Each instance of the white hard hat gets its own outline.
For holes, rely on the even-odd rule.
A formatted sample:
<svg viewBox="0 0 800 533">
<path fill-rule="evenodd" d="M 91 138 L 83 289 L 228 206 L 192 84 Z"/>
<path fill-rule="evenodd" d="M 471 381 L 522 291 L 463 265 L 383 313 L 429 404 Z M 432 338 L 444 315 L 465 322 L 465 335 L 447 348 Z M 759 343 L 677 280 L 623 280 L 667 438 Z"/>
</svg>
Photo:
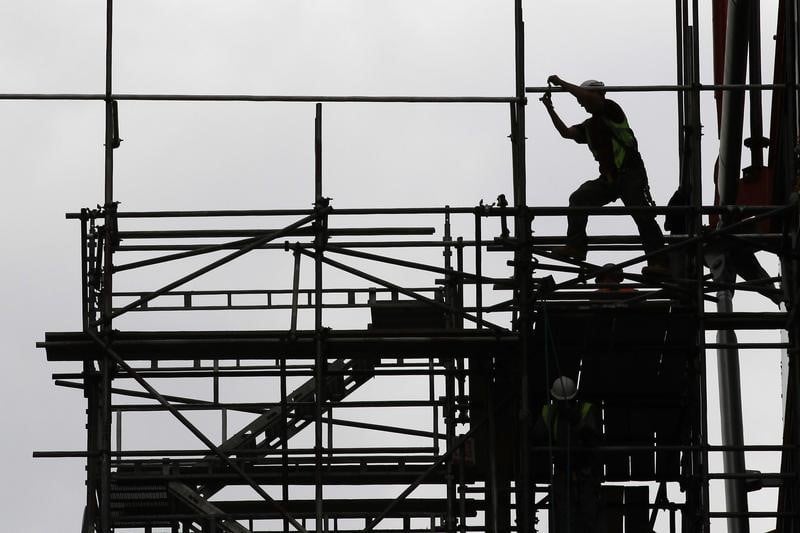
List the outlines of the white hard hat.
<svg viewBox="0 0 800 533">
<path fill-rule="evenodd" d="M 575 397 L 577 393 L 577 388 L 575 382 L 567 376 L 562 376 L 557 378 L 553 383 L 550 392 L 554 399 L 561 400 L 569 400 Z"/>
<path fill-rule="evenodd" d="M 587 88 L 598 87 L 596 88 L 601 88 L 605 87 L 605 84 L 601 81 L 592 79 L 588 79 L 581 83 L 581 87 Z"/>
</svg>

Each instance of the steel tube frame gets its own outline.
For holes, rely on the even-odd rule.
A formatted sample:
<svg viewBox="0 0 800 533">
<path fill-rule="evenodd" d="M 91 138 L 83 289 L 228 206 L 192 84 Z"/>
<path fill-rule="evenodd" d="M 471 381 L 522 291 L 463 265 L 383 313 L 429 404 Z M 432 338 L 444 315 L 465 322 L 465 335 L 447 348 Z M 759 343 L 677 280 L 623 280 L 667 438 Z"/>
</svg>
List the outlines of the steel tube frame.
<svg viewBox="0 0 800 533">
<path fill-rule="evenodd" d="M 457 437 L 453 444 L 448 446 L 447 450 L 435 459 L 433 463 L 413 482 L 405 489 L 401 493 L 383 512 L 371 521 L 363 531 L 363 533 L 368 533 L 374 529 L 388 514 L 397 504 L 405 499 L 439 466 L 443 463 L 451 459 L 452 455 L 465 444 L 472 435 L 486 423 L 489 417 L 485 417 L 472 425 L 469 431 L 462 435 Z M 507 403 L 508 397 L 505 400 L 497 404 L 497 409 Z"/>
<path fill-rule="evenodd" d="M 242 247 L 228 255 L 213 262 L 183 277 L 160 288 L 113 312 L 104 322 L 108 322 L 130 310 L 146 303 L 165 293 L 205 274 L 255 249 L 259 246 L 281 237 L 292 230 L 320 217 L 325 215 L 331 208 L 324 208 L 317 214 L 307 216 L 292 224 L 284 228 L 267 234 Z"/>
<path fill-rule="evenodd" d="M 480 321 L 472 315 L 431 299 L 425 297 L 394 284 L 334 260 L 322 256 L 320 259 L 324 263 L 346 272 L 397 291 L 416 300 L 424 302 L 450 313 L 455 313 L 472 322 L 481 324 L 490 329 L 497 332 L 509 332 L 506 328 L 482 319 Z M 301 253 L 310 257 L 314 255 L 301 248 L 296 248 Z"/>
<path fill-rule="evenodd" d="M 88 286 L 89 236 L 87 230 L 89 211 L 82 212 L 82 312 L 84 329 L 98 345 L 104 348 L 104 356 L 99 360 L 100 372 L 96 372 L 91 361 L 84 363 L 85 389 L 89 405 L 89 430 L 87 433 L 87 508 L 83 531 L 88 532 L 97 521 L 99 529 L 105 533 L 111 529 L 110 501 L 111 456 L 121 457 L 127 453 L 111 451 L 111 413 L 127 410 L 123 406 L 115 406 L 111 402 L 111 394 L 122 393 L 110 385 L 119 367 L 151 393 L 142 396 L 159 400 L 159 408 L 168 410 L 235 470 L 238 467 L 179 413 L 183 407 L 227 409 L 215 391 L 214 402 L 161 395 L 142 378 L 146 371 L 132 368 L 113 350 L 111 341 L 112 319 L 194 278 L 183 278 L 120 309 L 113 309 L 112 298 L 116 295 L 112 291 L 113 273 L 235 247 L 240 249 L 222 260 L 232 260 L 234 257 L 265 245 L 287 229 L 235 242 L 195 247 L 188 252 L 113 267 L 112 255 L 117 251 L 117 219 L 140 215 L 143 219 L 160 216 L 258 216 L 267 213 L 277 215 L 278 211 L 210 212 L 117 213 L 113 193 L 113 152 L 116 142 L 116 101 L 262 101 L 262 102 L 504 103 L 511 106 L 514 208 L 479 212 L 477 208 L 431 208 L 342 210 L 336 214 L 428 213 L 471 213 L 475 217 L 475 241 L 458 242 L 463 252 L 463 246 L 475 246 L 476 274 L 364 253 L 344 251 L 344 243 L 327 248 L 327 221 L 330 210 L 322 207 L 321 105 L 317 103 L 315 120 L 315 210 L 280 210 L 285 215 L 307 214 L 308 221 L 316 221 L 313 229 L 314 243 L 297 243 L 293 248 L 298 266 L 301 253 L 315 258 L 315 345 L 313 372 L 316 379 L 314 400 L 315 442 L 313 463 L 315 470 L 316 529 L 318 533 L 328 528 L 322 508 L 322 424 L 360 424 L 358 427 L 375 426 L 369 429 L 404 431 L 404 429 L 322 417 L 323 402 L 327 401 L 322 385 L 326 375 L 325 330 L 322 323 L 323 301 L 322 264 L 325 263 L 324 250 L 458 277 L 460 291 L 463 291 L 462 283 L 475 283 L 477 320 L 460 305 L 439 306 L 454 317 L 475 321 L 478 328 L 487 327 L 497 331 L 504 330 L 496 325 L 483 320 L 482 284 L 498 281 L 481 276 L 481 247 L 492 242 L 481 242 L 480 216 L 515 216 L 514 279 L 518 290 L 516 298 L 520 312 L 514 328 L 520 334 L 518 406 L 522 428 L 531 416 L 526 401 L 528 388 L 528 346 L 533 317 L 532 308 L 530 217 L 560 215 L 572 212 L 573 208 L 527 208 L 525 170 L 525 94 L 542 92 L 551 88 L 524 87 L 524 25 L 521 0 L 514 0 L 516 94 L 512 97 L 408 97 L 409 96 L 127 95 L 113 93 L 112 72 L 113 0 L 106 0 L 106 88 L 103 94 L 0 94 L 0 100 L 101 100 L 105 103 L 105 199 L 100 215 L 106 225 L 101 230 L 103 268 L 99 310 L 93 307 L 91 289 Z M 687 27 L 692 45 L 683 54 L 683 59 L 689 60 L 690 75 L 682 79 L 679 65 L 678 85 L 605 87 L 608 92 L 640 91 L 673 91 L 686 94 L 687 121 L 698 128 L 691 141 L 698 141 L 687 158 L 694 167 L 690 178 L 695 186 L 692 205 L 685 208 L 605 208 L 601 210 L 576 208 L 601 215 L 627 215 L 638 210 L 651 210 L 659 214 L 684 209 L 696 223 L 688 238 L 668 250 L 694 245 L 699 259 L 701 245 L 709 236 L 698 235 L 701 212 L 725 212 L 727 208 L 701 207 L 699 160 L 699 95 L 701 91 L 724 89 L 726 94 L 739 95 L 749 90 L 755 96 L 761 90 L 792 88 L 787 93 L 797 93 L 794 77 L 790 84 L 730 83 L 705 85 L 699 83 L 699 48 L 697 42 L 697 0 L 692 0 L 694 31 Z M 704 520 L 721 517 L 792 516 L 797 524 L 795 513 L 743 513 L 744 512 L 708 513 L 708 479 L 743 479 L 751 476 L 743 473 L 710 474 L 707 472 L 707 452 L 750 449 L 747 446 L 708 446 L 704 371 L 700 372 L 700 408 L 701 408 L 699 446 L 680 449 L 695 449 L 699 451 L 699 467 L 693 467 L 692 475 L 703 479 L 703 493 L 699 510 Z M 518 530 L 527 533 L 531 530 L 530 511 L 532 505 L 527 449 L 527 431 L 519 430 L 520 455 L 517 462 Z M 722 286 L 704 281 L 701 266 L 697 266 L 696 297 L 702 333 L 706 328 L 703 308 L 704 291 Z M 464 435 L 456 442 L 449 426 L 449 449 L 431 466 L 432 469 L 443 461 L 450 463 L 453 450 L 467 441 Z M 285 413 L 288 403 L 286 379 L 288 371 L 285 358 L 280 358 L 280 367 L 276 369 L 282 380 L 281 402 Z M 746 347 L 746 343 L 705 343 L 704 339 L 700 341 L 701 358 L 706 348 Z M 400 288 L 354 269 L 344 270 L 401 292 Z M 296 331 L 298 286 L 295 279 L 292 304 L 292 332 Z M 408 243 L 355 243 L 354 246 L 428 246 L 419 242 Z M 800 395 L 800 369 L 793 356 L 794 386 Z M 289 450 L 286 437 L 280 452 L 286 469 L 288 456 L 297 450 Z M 783 257 L 796 271 L 797 253 L 796 250 Z M 402 293 L 434 305 L 437 303 L 411 291 Z M 413 432 L 436 440 L 442 437 L 438 432 Z M 216 368 L 208 375 L 216 380 L 227 373 Z M 767 212 L 763 216 L 772 216 L 791 206 L 781 206 Z M 449 383 L 454 383 L 456 373 L 450 369 L 444 372 Z M 391 509 L 388 509 L 366 528 L 369 532 Z M 284 514 L 284 519 L 303 532 L 303 526 Z M 170 401 L 198 402 L 196 405 L 172 406 Z M 259 488 L 243 471 L 242 476 L 259 493 Z M 455 388 L 449 387 L 446 401 L 452 402 Z M 623 263 L 624 266 L 647 259 L 648 255 Z M 798 333 L 795 331 L 790 345 L 797 346 Z M 284 500 L 288 499 L 288 481 L 284 482 Z M 99 495 L 97 509 L 93 510 L 91 500 Z M 341 452 L 328 443 L 330 455 Z M 752 347 L 765 347 L 768 343 L 750 343 Z M 428 372 L 432 380 L 434 375 L 432 361 Z M 496 521 L 491 528 L 493 533 L 499 533 Z M 200 515 L 186 515 L 180 518 L 189 520 Z M 462 522 L 461 531 L 473 531 Z M 314 247 L 313 255 L 301 248 Z M 765 208 L 755 208 L 753 212 L 763 213 Z M 440 402 L 425 403 L 435 408 Z M 676 0 L 676 9 L 680 12 L 680 0 Z M 794 47 L 790 58 L 794 68 Z M 490 502 L 497 512 L 497 500 Z M 454 521 L 448 520 L 448 527 L 453 528 Z M 688 9 L 683 9 L 688 23 Z M 209 270 L 220 265 L 213 262 Z M 679 47 L 683 44 L 678 31 Z M 269 248 L 278 248 L 279 245 L 269 245 Z M 447 511 L 450 517 L 454 515 L 452 510 Z M 800 454 L 795 454 L 800 465 Z M 474 426 L 467 435 L 479 427 Z M 234 375 L 239 369 L 229 371 Z M 794 25 L 794 18 L 787 19 Z M 416 487 L 412 484 L 408 493 Z M 99 319 L 93 317 L 99 312 Z"/>
<path fill-rule="evenodd" d="M 155 399 L 164 407 L 196 437 L 207 446 L 208 450 L 214 453 L 245 481 L 260 496 L 290 522 L 294 528 L 302 533 L 308 533 L 302 525 L 289 515 L 287 511 L 258 485 L 236 462 L 232 460 L 204 434 L 183 415 L 167 400 L 116 353 L 109 344 L 94 333 L 90 331 L 88 333 L 97 344 L 103 348 L 109 359 L 113 361 L 126 373 L 131 377 Z"/>
</svg>

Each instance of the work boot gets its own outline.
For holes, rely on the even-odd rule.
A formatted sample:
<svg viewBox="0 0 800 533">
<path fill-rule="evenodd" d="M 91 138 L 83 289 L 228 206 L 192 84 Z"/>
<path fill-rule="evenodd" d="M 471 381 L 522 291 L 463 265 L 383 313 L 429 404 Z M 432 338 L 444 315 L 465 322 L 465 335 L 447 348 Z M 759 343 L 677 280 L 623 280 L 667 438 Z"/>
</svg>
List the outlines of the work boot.
<svg viewBox="0 0 800 533">
<path fill-rule="evenodd" d="M 648 265 L 642 268 L 642 275 L 646 276 L 663 278 L 664 277 L 671 277 L 671 273 L 668 260 L 664 257 L 658 257 L 658 256 L 648 260 Z"/>
<path fill-rule="evenodd" d="M 577 261 L 584 261 L 586 257 L 586 249 L 581 249 L 573 245 L 566 245 L 552 248 L 551 253 L 555 258 L 566 259 Z"/>
</svg>

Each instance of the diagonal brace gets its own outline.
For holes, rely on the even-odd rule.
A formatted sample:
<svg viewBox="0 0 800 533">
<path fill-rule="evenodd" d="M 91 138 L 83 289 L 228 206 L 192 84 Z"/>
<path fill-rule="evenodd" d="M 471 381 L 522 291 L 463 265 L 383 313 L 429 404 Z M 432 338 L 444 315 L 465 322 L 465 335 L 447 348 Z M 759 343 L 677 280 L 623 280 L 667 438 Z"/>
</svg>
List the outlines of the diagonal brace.
<svg viewBox="0 0 800 533">
<path fill-rule="evenodd" d="M 114 273 L 172 261 L 228 249 L 248 245 L 270 233 L 266 233 L 263 235 L 259 235 L 225 243 L 214 244 L 201 247 L 184 252 L 176 253 L 138 261 L 112 267 Z"/>
<path fill-rule="evenodd" d="M 362 533 L 370 533 L 391 511 L 395 506 L 404 500 L 437 468 L 443 463 L 451 458 L 454 453 L 459 449 L 488 421 L 489 413 L 474 424 L 468 432 L 458 437 L 457 441 L 444 453 L 436 458 L 434 462 L 423 472 L 394 500 L 388 505 L 384 511 L 368 524 Z M 510 399 L 508 395 L 504 400 L 498 403 L 495 407 L 495 411 L 506 404 Z"/>
<path fill-rule="evenodd" d="M 234 252 L 171 283 L 136 300 L 114 312 L 108 317 L 94 323 L 93 325 L 106 324 L 113 319 L 166 293 L 221 266 L 230 262 L 239 257 L 268 242 L 281 237 L 302 226 L 320 217 L 327 215 L 332 208 L 325 207 L 308 216 L 301 219 L 294 223 L 279 230 L 271 232 L 254 240 L 249 244 Z"/>
<path fill-rule="evenodd" d="M 266 492 L 239 466 L 231 459 L 177 409 L 143 378 L 115 352 L 108 342 L 104 342 L 92 329 L 87 329 L 86 333 L 99 345 L 105 350 L 106 354 L 155 399 L 163 406 L 196 437 L 253 488 L 255 492 L 276 509 L 294 528 L 302 533 L 309 533 L 297 520 L 290 515 L 286 509 Z"/>
<path fill-rule="evenodd" d="M 479 281 L 483 283 L 494 283 L 494 279 L 462 271 L 443 268 L 416 262 L 398 259 L 360 251 L 341 248 L 337 246 L 328 244 L 326 247 L 326 251 L 385 263 L 400 266 L 422 270 L 445 275 L 451 275 L 471 281 Z"/>
<path fill-rule="evenodd" d="M 455 313 L 472 322 L 482 325 L 496 332 L 508 332 L 509 330 L 498 325 L 476 317 L 461 310 L 457 309 L 423 296 L 415 292 L 402 287 L 339 262 L 326 257 L 322 256 L 321 261 L 329 265 L 356 276 L 378 284 L 396 291 L 412 298 L 416 300 L 424 302 L 450 313 Z M 309 257 L 315 257 L 315 255 L 298 247 L 297 246 L 296 250 Z"/>
</svg>

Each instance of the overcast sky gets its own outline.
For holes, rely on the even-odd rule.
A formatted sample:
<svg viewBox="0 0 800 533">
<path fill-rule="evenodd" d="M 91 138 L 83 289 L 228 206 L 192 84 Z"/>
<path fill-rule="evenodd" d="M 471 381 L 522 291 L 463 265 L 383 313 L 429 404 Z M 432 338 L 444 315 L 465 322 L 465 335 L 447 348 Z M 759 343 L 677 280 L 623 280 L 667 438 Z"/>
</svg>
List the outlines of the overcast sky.
<svg viewBox="0 0 800 533">
<path fill-rule="evenodd" d="M 513 96 L 513 2 L 477 0 L 302 0 L 298 1 L 120 0 L 115 7 L 114 93 Z M 103 102 L 0 101 L 0 174 L 5 185 L 2 228 L 6 253 L 0 267 L 4 281 L 2 313 L 4 371 L 1 388 L 3 437 L 0 441 L 6 481 L 0 491 L 9 531 L 78 530 L 84 498 L 81 460 L 31 460 L 32 450 L 85 448 L 84 404 L 81 392 L 53 387 L 49 374 L 71 368 L 46 364 L 44 352 L 33 347 L 46 331 L 80 330 L 78 225 L 63 215 L 103 202 Z M 119 106 L 122 147 L 116 151 L 115 197 L 123 210 L 308 208 L 313 200 L 313 104 L 122 102 Z M 335 207 L 475 205 L 503 193 L 511 197 L 511 156 L 507 104 L 328 104 L 324 106 L 324 191 Z M 542 85 L 553 72 L 572 82 L 594 77 L 610 84 L 666 84 L 675 82 L 674 3 L 664 0 L 553 0 L 526 2 L 526 85 Z M 104 91 L 105 1 L 0 0 L 0 93 L 100 93 Z M 559 139 L 537 99 L 528 105 L 528 202 L 533 205 L 565 205 L 570 191 L 597 172 L 587 148 Z M 672 94 L 616 95 L 638 137 L 656 201 L 664 205 L 677 185 L 676 98 Z M 749 351 L 742 356 L 747 443 L 780 443 L 779 355 Z M 288 257 L 269 262 L 248 260 L 209 279 L 209 286 L 232 280 L 246 287 L 289 285 Z M 154 318 L 132 317 L 117 327 L 218 327 L 228 329 L 279 327 L 283 320 L 251 313 L 245 317 L 170 317 L 165 325 Z M 717 148 L 712 95 L 703 94 L 705 204 L 713 198 L 710 174 Z M 764 80 L 771 81 L 776 1 L 762 0 Z M 120 276 L 120 287 L 151 288 L 201 263 L 186 263 L 138 278 Z M 702 82 L 711 83 L 710 10 L 701 9 Z M 631 220 L 620 217 L 591 221 L 592 234 L 636 232 Z M 554 95 L 555 106 L 569 124 L 584 120 L 583 110 L 566 95 Z M 326 324 L 336 327 L 364 327 L 364 315 L 326 315 Z M 750 454 L 747 467 L 776 472 L 779 464 L 775 456 Z M 555 235 L 565 232 L 564 219 L 536 220 L 536 234 Z M 768 301 L 737 296 L 737 309 L 775 310 Z M 776 492 L 761 491 L 750 502 L 772 510 Z M 715 411 L 714 357 L 710 357 L 710 411 Z M 392 224 L 439 225 L 440 220 L 397 220 Z M 393 278 L 404 283 L 431 283 L 432 277 Z M 762 257 L 772 274 L 778 273 L 774 258 Z M 243 388 L 229 394 L 264 399 Z M 754 531 L 770 530 L 769 521 L 754 522 Z M 456 226 L 468 239 L 471 220 Z M 714 506 L 721 510 L 720 486 L 715 486 Z M 711 423 L 711 442 L 719 442 L 717 424 Z M 498 261 L 496 275 L 510 275 Z M 614 258 L 597 254 L 594 263 Z"/>
</svg>

